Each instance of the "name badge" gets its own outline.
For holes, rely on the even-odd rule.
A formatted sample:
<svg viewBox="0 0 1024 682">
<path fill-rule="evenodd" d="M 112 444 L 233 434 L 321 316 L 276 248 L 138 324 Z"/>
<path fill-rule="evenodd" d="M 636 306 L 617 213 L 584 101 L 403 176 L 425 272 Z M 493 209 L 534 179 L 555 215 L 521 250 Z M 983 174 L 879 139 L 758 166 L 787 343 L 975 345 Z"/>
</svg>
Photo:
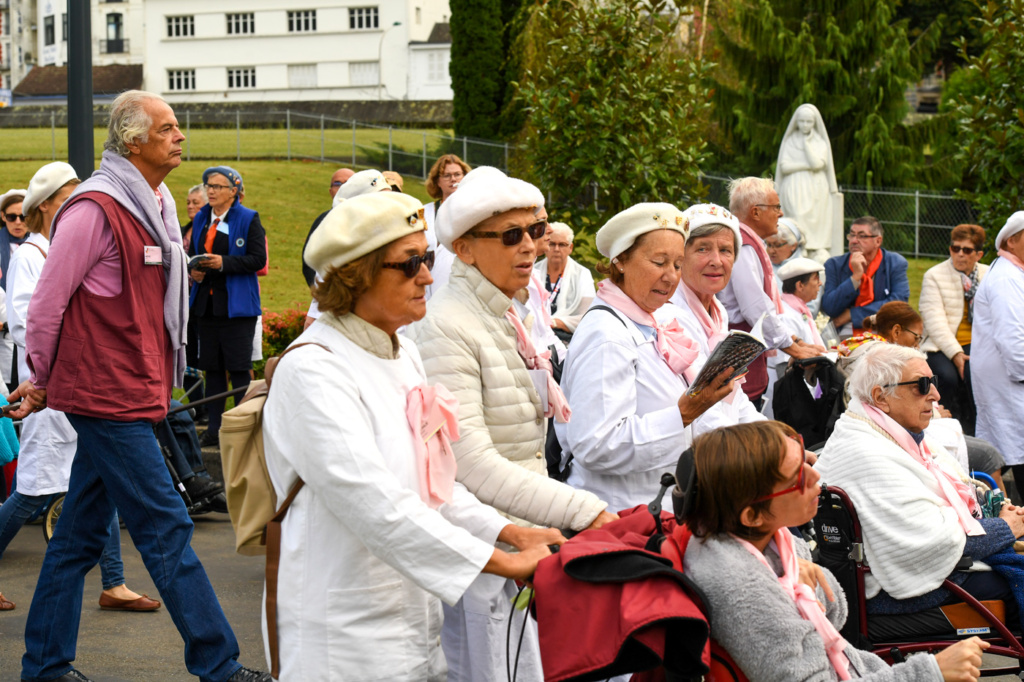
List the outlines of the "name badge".
<svg viewBox="0 0 1024 682">
<path fill-rule="evenodd" d="M 162 259 L 161 248 L 158 246 L 148 246 L 144 246 L 144 265 L 162 265 Z"/>
</svg>

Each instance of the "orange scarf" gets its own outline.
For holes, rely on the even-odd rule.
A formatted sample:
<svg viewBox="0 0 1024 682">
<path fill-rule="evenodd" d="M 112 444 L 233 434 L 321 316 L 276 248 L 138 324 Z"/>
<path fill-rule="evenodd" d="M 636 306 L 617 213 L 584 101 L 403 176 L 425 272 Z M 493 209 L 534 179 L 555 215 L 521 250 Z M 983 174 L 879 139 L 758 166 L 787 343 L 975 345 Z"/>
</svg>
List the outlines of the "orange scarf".
<svg viewBox="0 0 1024 682">
<path fill-rule="evenodd" d="M 862 278 L 859 294 L 855 302 L 854 307 L 862 307 L 869 304 L 875 300 L 874 284 L 873 278 L 880 266 L 883 259 L 882 250 L 879 249 L 869 264 Z"/>
</svg>

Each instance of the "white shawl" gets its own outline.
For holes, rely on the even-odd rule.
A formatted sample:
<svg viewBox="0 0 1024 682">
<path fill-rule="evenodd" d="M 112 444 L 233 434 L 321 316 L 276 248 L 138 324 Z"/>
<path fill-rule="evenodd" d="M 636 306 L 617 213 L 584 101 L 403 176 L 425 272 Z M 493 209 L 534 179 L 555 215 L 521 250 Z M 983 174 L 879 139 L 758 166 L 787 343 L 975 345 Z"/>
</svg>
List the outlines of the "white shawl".
<svg viewBox="0 0 1024 682">
<path fill-rule="evenodd" d="M 838 422 L 815 467 L 821 473 L 823 481 L 846 491 L 853 502 L 861 523 L 867 560 L 872 572 L 866 576 L 866 596 L 874 598 L 882 588 L 895 599 L 905 599 L 925 594 L 939 587 L 944 579 L 952 573 L 964 550 L 966 539 L 955 512 L 941 496 L 935 479 L 926 468 L 915 460 L 866 417 L 861 402 L 854 400 Z M 941 465 L 962 478 L 963 473 L 940 445 L 929 445 Z"/>
</svg>

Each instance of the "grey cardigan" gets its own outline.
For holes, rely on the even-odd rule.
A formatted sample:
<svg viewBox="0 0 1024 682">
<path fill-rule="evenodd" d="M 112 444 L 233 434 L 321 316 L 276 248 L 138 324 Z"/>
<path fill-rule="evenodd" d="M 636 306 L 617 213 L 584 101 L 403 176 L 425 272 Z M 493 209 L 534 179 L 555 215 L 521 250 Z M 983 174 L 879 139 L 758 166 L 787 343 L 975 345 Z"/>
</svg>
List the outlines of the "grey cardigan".
<svg viewBox="0 0 1024 682">
<path fill-rule="evenodd" d="M 687 548 L 684 559 L 684 570 L 705 593 L 711 610 L 711 635 L 730 655 L 748 678 L 755 682 L 833 681 L 838 679 L 828 659 L 823 642 L 811 623 L 803 618 L 771 573 L 753 556 L 731 537 L 713 536 L 702 540 L 693 537 Z M 879 657 L 848 645 L 845 652 L 849 659 L 851 678 L 879 682 L 941 682 L 943 678 L 934 656 L 926 654 L 912 656 L 904 663 L 889 667 Z M 824 570 L 836 598 L 834 602 L 828 602 L 821 587 L 817 588 L 817 596 L 827 607 L 826 615 L 837 629 L 846 621 L 847 609 L 844 593 L 830 572 Z M 795 546 L 799 557 L 810 560 L 810 552 L 803 540 L 795 539 Z M 765 555 L 776 571 L 781 570 L 777 555 L 770 551 Z"/>
</svg>

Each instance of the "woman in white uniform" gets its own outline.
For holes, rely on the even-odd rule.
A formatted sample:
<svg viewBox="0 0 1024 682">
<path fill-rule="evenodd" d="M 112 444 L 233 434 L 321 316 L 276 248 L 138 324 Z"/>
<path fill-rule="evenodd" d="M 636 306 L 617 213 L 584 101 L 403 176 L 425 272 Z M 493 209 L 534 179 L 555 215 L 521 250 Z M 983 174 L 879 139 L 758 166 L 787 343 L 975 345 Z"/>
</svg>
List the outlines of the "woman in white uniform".
<svg viewBox="0 0 1024 682">
<path fill-rule="evenodd" d="M 689 226 L 683 213 L 670 204 L 645 202 L 620 212 L 597 232 L 597 248 L 609 261 L 598 266 L 598 271 L 610 277 L 599 284 L 596 298 L 573 335 L 561 382 L 574 415 L 568 425 L 555 425 L 565 459 L 572 457 L 568 484 L 594 493 L 617 511 L 648 503 L 658 491 L 661 474 L 672 470 L 680 454 L 692 443 L 693 423 L 734 388 L 725 371 L 697 396 L 690 396 L 688 390 L 704 361 L 698 342 L 674 319 L 666 323 L 657 321 L 654 314 L 669 301 L 679 284 Z"/>
<path fill-rule="evenodd" d="M 431 299 L 426 317 L 411 328 L 430 380 L 444 385 L 458 397 L 460 440 L 452 445 L 458 464 L 458 480 L 483 502 L 527 525 L 535 524 L 582 530 L 615 518 L 598 497 L 548 478 L 543 451 L 547 416 L 565 422 L 570 416 L 561 392 L 551 376 L 551 365 L 545 350 L 535 348 L 528 330 L 532 318 L 521 318 L 512 303 L 516 292 L 528 285 L 536 254 L 535 241 L 543 236 L 547 225 L 537 218 L 545 198 L 537 188 L 488 166 L 472 170 L 439 209 L 435 226 L 439 242 L 456 254 L 449 282 Z M 504 680 L 507 674 L 506 639 L 510 599 L 517 592 L 513 582 L 486 575 L 478 579 L 455 608 L 446 608 L 443 641 L 450 668 L 449 681 Z M 518 682 L 543 679 L 535 621 L 513 613 L 512 631 L 526 627 L 518 660 Z"/>
<path fill-rule="evenodd" d="M 27 520 L 49 501 L 50 495 L 67 491 L 71 467 L 77 447 L 77 435 L 63 413 L 53 410 L 43 410 L 29 415 L 23 419 L 15 490 L 0 508 L 0 555 Z M 10 260 L 8 276 L 8 312 L 11 334 L 18 349 L 19 377 L 29 377 L 25 340 L 27 311 L 48 251 L 50 230 L 55 214 L 80 181 L 69 163 L 55 162 L 42 167 L 31 179 L 23 206 L 30 235 Z M 160 609 L 160 602 L 130 591 L 124 584 L 118 516 L 115 511 L 110 526 L 111 533 L 100 560 L 103 590 L 99 602 L 104 610 L 151 611 Z"/>
<path fill-rule="evenodd" d="M 478 501 L 454 480 L 456 465 L 449 440 L 458 438 L 457 403 L 442 386 L 428 386 L 416 346 L 395 331 L 423 316 L 433 254 L 428 250 L 421 202 L 405 194 L 377 193 L 346 200 L 331 210 L 308 243 L 304 258 L 323 280 L 314 290 L 323 314 L 295 341 L 299 346 L 280 360 L 262 417 L 267 466 L 279 500 L 286 497 L 300 478 L 304 483 L 283 521 L 277 604 L 281 680 L 308 682 L 379 680 L 400 681 L 445 680 L 447 668 L 440 644 L 441 602 L 455 603 L 481 572 L 526 579 L 553 544 L 563 541 L 557 530 L 518 528 Z M 493 548 L 498 539 L 524 550 L 515 555 Z"/>
</svg>

